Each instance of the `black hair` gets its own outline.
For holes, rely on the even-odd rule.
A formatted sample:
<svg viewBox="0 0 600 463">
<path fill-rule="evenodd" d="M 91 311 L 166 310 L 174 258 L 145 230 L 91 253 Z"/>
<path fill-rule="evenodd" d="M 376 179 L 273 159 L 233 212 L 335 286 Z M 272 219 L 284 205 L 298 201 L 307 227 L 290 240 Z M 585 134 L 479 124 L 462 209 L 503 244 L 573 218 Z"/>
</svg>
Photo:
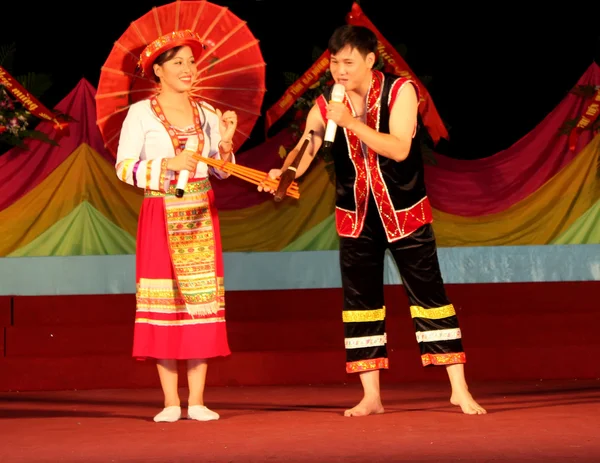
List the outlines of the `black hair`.
<svg viewBox="0 0 600 463">
<path fill-rule="evenodd" d="M 345 25 L 336 29 L 330 39 L 328 45 L 328 49 L 331 54 L 334 55 L 347 46 L 357 49 L 364 58 L 371 52 L 376 54 L 378 42 L 376 35 L 369 29 L 362 26 Z"/>
<path fill-rule="evenodd" d="M 157 57 L 152 64 L 152 69 L 155 64 L 162 66 L 164 63 L 172 59 L 178 52 L 184 46 L 176 46 L 164 52 Z M 155 81 L 159 84 L 160 80 L 159 78 L 153 71 L 153 76 Z"/>
</svg>

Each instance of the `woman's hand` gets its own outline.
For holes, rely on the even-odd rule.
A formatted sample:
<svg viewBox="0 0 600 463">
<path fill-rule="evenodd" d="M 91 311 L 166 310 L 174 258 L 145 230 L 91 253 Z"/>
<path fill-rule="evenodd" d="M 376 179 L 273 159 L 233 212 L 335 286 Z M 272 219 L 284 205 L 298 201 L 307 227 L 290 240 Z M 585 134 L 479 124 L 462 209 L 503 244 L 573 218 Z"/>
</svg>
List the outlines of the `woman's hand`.
<svg viewBox="0 0 600 463">
<path fill-rule="evenodd" d="M 169 158 L 167 162 L 167 169 L 178 172 L 182 170 L 187 170 L 191 172 L 195 172 L 198 160 L 194 158 L 195 153 L 190 150 L 185 150 L 178 155 L 172 158 Z"/>
<path fill-rule="evenodd" d="M 227 145 L 231 145 L 233 137 L 235 133 L 237 125 L 237 114 L 233 111 L 227 111 L 223 114 L 219 109 L 215 109 L 220 122 L 219 126 L 221 138 L 221 143 Z"/>
</svg>

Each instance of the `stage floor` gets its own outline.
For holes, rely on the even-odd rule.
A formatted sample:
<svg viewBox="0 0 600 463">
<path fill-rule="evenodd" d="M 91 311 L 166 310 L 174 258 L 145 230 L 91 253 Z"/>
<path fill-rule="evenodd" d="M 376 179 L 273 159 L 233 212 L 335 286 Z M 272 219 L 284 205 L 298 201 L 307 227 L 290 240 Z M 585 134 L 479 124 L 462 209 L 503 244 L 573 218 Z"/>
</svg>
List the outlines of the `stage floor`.
<svg viewBox="0 0 600 463">
<path fill-rule="evenodd" d="M 209 387 L 206 392 L 207 405 L 222 415 L 220 421 L 204 423 L 185 420 L 169 424 L 157 424 L 151 420 L 161 407 L 161 392 L 156 389 L 135 389 L 10 393 L 0 393 L 0 462 L 255 462 L 274 461 L 297 462 L 460 462 L 600 462 L 600 380 L 482 382 L 470 384 L 473 394 L 490 413 L 483 416 L 466 416 L 448 402 L 449 392 L 445 382 L 395 384 L 382 387 L 386 414 L 360 418 L 345 418 L 343 410 L 360 399 L 360 386 L 355 383 L 343 385 L 274 387 Z"/>
</svg>

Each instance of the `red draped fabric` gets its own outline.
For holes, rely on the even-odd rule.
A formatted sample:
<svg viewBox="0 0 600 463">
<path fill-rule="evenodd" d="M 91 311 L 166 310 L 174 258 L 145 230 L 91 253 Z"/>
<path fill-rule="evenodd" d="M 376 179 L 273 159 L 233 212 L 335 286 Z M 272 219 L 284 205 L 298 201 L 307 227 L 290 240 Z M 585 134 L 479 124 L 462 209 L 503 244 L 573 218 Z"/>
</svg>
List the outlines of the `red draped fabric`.
<svg viewBox="0 0 600 463">
<path fill-rule="evenodd" d="M 15 148 L 0 156 L 0 210 L 4 209 L 38 185 L 78 147 L 85 142 L 91 145 L 94 150 L 112 162 L 114 161 L 104 146 L 98 129 L 96 125 L 95 104 L 94 98 L 96 91 L 92 85 L 84 79 L 54 108 L 72 117 L 77 120 L 69 123 L 70 135 L 62 137 L 59 142 L 59 147 L 35 140 L 27 142 L 29 150 Z M 35 129 L 46 134 L 55 139 L 54 123 L 43 121 Z"/>
<path fill-rule="evenodd" d="M 561 134 L 560 128 L 566 121 L 579 117 L 591 101 L 570 92 L 563 100 L 538 126 L 509 148 L 486 158 L 475 160 L 456 160 L 436 153 L 437 166 L 426 165 L 426 183 L 429 197 L 433 207 L 447 213 L 464 216 L 477 216 L 495 213 L 505 210 L 537 190 L 571 161 L 591 140 L 593 134 L 589 130 L 582 133 L 574 151 L 569 150 L 567 135 Z M 600 66 L 594 63 L 590 66 L 577 83 L 579 85 L 600 85 Z"/>
</svg>

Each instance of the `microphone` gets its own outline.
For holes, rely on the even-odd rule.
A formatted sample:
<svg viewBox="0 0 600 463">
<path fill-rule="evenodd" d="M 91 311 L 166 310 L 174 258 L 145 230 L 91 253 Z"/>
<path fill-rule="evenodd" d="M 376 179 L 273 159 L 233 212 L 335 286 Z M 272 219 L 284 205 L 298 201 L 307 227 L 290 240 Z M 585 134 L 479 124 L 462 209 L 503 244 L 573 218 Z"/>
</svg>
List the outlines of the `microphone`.
<svg viewBox="0 0 600 463">
<path fill-rule="evenodd" d="M 330 148 L 334 141 L 337 128 L 337 124 L 331 120 L 328 120 L 324 137 L 323 148 Z M 330 101 L 339 102 L 343 102 L 345 94 L 345 87 L 341 84 L 337 83 L 332 87 L 331 97 Z"/>
<path fill-rule="evenodd" d="M 181 170 L 179 173 L 176 189 L 175 196 L 179 198 L 183 197 L 185 189 L 187 185 L 190 172 L 187 170 Z M 198 136 L 190 136 L 187 140 L 185 145 L 184 150 L 188 150 L 192 151 L 196 153 L 198 146 Z"/>
</svg>

